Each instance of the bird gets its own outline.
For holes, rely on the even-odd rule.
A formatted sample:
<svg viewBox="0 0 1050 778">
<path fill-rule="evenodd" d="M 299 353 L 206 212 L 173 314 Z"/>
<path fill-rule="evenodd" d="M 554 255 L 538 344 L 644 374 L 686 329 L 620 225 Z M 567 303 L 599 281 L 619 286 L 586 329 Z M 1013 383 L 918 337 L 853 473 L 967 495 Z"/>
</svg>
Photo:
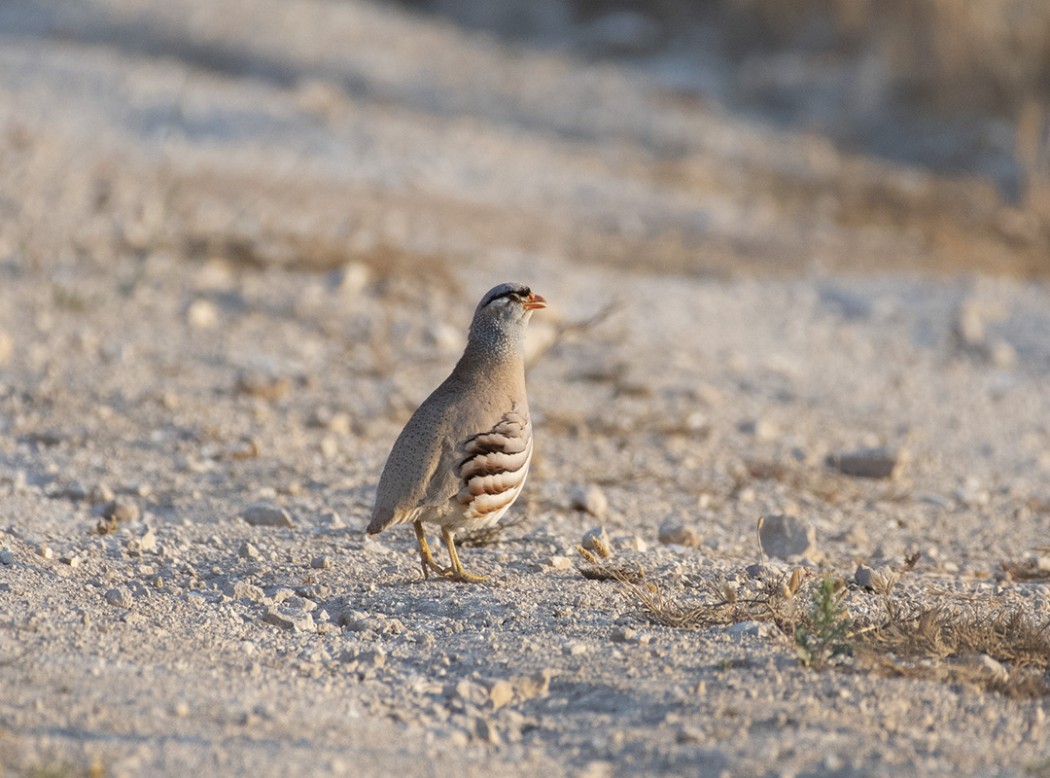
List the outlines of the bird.
<svg viewBox="0 0 1050 778">
<path fill-rule="evenodd" d="M 502 283 L 486 293 L 475 309 L 465 350 L 449 376 L 416 409 L 394 443 L 380 476 L 367 534 L 374 535 L 394 525 L 411 523 L 415 530 L 424 580 L 432 572 L 457 582 L 481 583 L 488 578 L 465 572 L 453 540 L 458 529 L 490 527 L 499 521 L 521 493 L 532 460 L 533 438 L 525 385 L 524 345 L 526 329 L 533 312 L 547 307 L 546 299 L 521 283 Z M 427 542 L 424 523 L 438 525 L 449 556 L 448 568 L 436 563 Z"/>
</svg>

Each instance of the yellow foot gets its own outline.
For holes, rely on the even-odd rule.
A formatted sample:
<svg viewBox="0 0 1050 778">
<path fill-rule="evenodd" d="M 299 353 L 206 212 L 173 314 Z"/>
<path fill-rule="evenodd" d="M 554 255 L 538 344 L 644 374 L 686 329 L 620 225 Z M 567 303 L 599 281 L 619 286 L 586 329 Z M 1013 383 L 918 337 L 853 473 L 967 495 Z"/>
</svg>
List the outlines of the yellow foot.
<svg viewBox="0 0 1050 778">
<path fill-rule="evenodd" d="M 442 527 L 442 535 L 450 557 L 451 565 L 448 576 L 451 580 L 466 583 L 480 583 L 485 582 L 489 579 L 484 576 L 479 576 L 468 573 L 465 571 L 459 559 L 454 543 L 454 531 L 446 527 Z"/>
<path fill-rule="evenodd" d="M 460 568 L 458 571 L 454 570 L 450 571 L 448 575 L 449 579 L 453 581 L 465 583 L 479 583 L 486 582 L 489 580 L 487 576 L 475 575 L 471 574 Z"/>
<path fill-rule="evenodd" d="M 417 521 L 414 525 L 420 550 L 421 566 L 424 580 L 428 579 L 431 570 L 441 576 L 447 577 L 452 575 L 455 572 L 452 567 L 443 567 L 436 563 L 429 548 L 423 528 L 422 523 Z"/>
</svg>

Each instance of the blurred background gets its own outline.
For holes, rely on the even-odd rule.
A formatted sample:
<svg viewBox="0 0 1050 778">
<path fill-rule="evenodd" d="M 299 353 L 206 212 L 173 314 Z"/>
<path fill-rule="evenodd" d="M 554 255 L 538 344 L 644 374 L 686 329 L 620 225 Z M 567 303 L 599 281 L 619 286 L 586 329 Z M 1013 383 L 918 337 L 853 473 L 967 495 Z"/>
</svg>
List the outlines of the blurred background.
<svg viewBox="0 0 1050 778">
<path fill-rule="evenodd" d="M 165 249 L 184 256 L 221 255 L 249 263 L 330 268 L 355 258 L 384 268 L 425 258 L 431 265 L 482 251 L 713 275 L 906 270 L 1042 275 L 1050 268 L 1050 5 L 1040 0 L 498 0 L 388 0 L 241 0 L 237 2 L 94 0 L 73 4 L 19 0 L 0 4 L 0 162 L 4 167 L 0 253 L 43 263 Z"/>
</svg>

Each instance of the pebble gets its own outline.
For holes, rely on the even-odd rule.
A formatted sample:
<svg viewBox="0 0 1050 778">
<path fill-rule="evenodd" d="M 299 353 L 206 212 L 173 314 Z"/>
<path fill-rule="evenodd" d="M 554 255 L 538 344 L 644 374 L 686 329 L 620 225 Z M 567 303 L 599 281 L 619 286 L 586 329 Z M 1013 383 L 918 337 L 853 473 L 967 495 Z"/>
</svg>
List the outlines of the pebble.
<svg viewBox="0 0 1050 778">
<path fill-rule="evenodd" d="M 12 551 L 8 549 L 2 549 L 0 552 L 0 564 L 11 565 L 15 563 L 16 557 Z"/>
<path fill-rule="evenodd" d="M 827 465 L 846 475 L 859 478 L 882 479 L 889 479 L 895 477 L 903 463 L 905 458 L 903 452 L 892 450 L 886 447 L 878 447 L 828 455 Z"/>
<path fill-rule="evenodd" d="M 637 630 L 629 627 L 619 627 L 610 633 L 610 640 L 615 643 L 624 643 L 636 641 L 638 636 Z"/>
<path fill-rule="evenodd" d="M 786 559 L 793 557 L 812 555 L 815 548 L 815 529 L 813 525 L 795 516 L 783 515 L 775 515 L 763 518 L 759 531 L 760 541 L 763 551 L 770 557 Z"/>
<path fill-rule="evenodd" d="M 989 672 L 994 680 L 1004 683 L 1009 680 L 1009 673 L 1005 667 L 998 661 L 992 657 L 986 654 L 980 654 L 979 661 L 981 667 Z"/>
<path fill-rule="evenodd" d="M 157 538 L 152 528 L 148 526 L 138 536 L 134 536 L 128 539 L 125 544 L 125 548 L 130 556 L 138 556 L 144 553 L 150 552 L 155 550 L 157 545 Z"/>
<path fill-rule="evenodd" d="M 485 718 L 480 716 L 475 718 L 474 723 L 474 731 L 477 738 L 483 742 L 495 745 L 500 744 L 500 739 L 498 733 L 491 722 Z"/>
<path fill-rule="evenodd" d="M 227 583 L 223 590 L 226 595 L 237 600 L 245 599 L 253 601 L 260 601 L 266 596 L 260 587 L 244 581 L 236 581 L 231 583 Z"/>
<path fill-rule="evenodd" d="M 592 484 L 585 486 L 579 486 L 573 489 L 570 496 L 570 504 L 573 509 L 583 511 L 597 518 L 603 517 L 608 512 L 608 500 L 604 493 L 597 485 Z"/>
<path fill-rule="evenodd" d="M 754 621 L 743 621 L 731 625 L 727 630 L 727 634 L 737 639 L 748 637 L 766 637 L 770 631 L 770 625 L 766 623 Z"/>
<path fill-rule="evenodd" d="M 344 528 L 346 526 L 338 512 L 331 510 L 326 510 L 319 515 L 317 521 L 317 525 L 333 530 Z"/>
<path fill-rule="evenodd" d="M 648 551 L 650 545 L 640 535 L 622 536 L 618 538 L 618 543 L 619 547 L 626 550 L 644 553 Z"/>
<path fill-rule="evenodd" d="M 357 657 L 358 666 L 371 669 L 382 669 L 386 664 L 386 654 L 382 649 L 377 647 L 360 653 Z"/>
<path fill-rule="evenodd" d="M 685 525 L 677 519 L 671 518 L 666 520 L 660 525 L 658 533 L 658 540 L 662 543 L 670 545 L 679 545 L 689 547 L 697 547 L 701 541 L 701 536 L 695 527 Z"/>
<path fill-rule="evenodd" d="M 548 565 L 555 570 L 567 570 L 572 568 L 573 564 L 572 559 L 566 556 L 551 556 L 548 561 Z"/>
<path fill-rule="evenodd" d="M 130 608 L 134 602 L 130 591 L 124 587 L 116 587 L 107 591 L 105 595 L 106 602 L 110 605 L 121 608 Z"/>
<path fill-rule="evenodd" d="M 49 546 L 39 545 L 36 550 L 39 555 L 46 560 L 51 560 L 54 556 L 54 552 Z"/>
<path fill-rule="evenodd" d="M 200 298 L 193 301 L 188 307 L 186 311 L 186 321 L 192 328 L 200 330 L 212 329 L 218 324 L 219 318 L 219 313 L 217 308 L 214 303 L 206 299 Z"/>
<path fill-rule="evenodd" d="M 485 682 L 488 694 L 488 701 L 491 703 L 493 710 L 497 710 L 511 703 L 514 696 L 514 687 L 508 680 L 492 680 Z"/>
<path fill-rule="evenodd" d="M 326 570 L 330 569 L 332 565 L 331 559 L 327 555 L 323 555 L 314 558 L 311 562 L 311 568 L 315 569 Z"/>
<path fill-rule="evenodd" d="M 537 673 L 518 677 L 512 680 L 515 696 L 520 701 L 526 701 L 531 699 L 545 697 L 549 692 L 550 682 L 554 672 L 548 668 Z"/>
<path fill-rule="evenodd" d="M 245 507 L 238 515 L 250 525 L 255 526 L 292 527 L 293 523 L 289 514 L 284 508 L 268 503 L 253 503 Z"/>
<path fill-rule="evenodd" d="M 292 387 L 292 382 L 288 377 L 277 375 L 264 371 L 255 371 L 247 370 L 238 374 L 235 384 L 235 392 L 268 401 L 276 401 L 288 395 Z"/>
<path fill-rule="evenodd" d="M 899 573 L 887 567 L 872 568 L 861 563 L 857 568 L 853 579 L 857 585 L 880 594 L 889 594 L 899 578 Z"/>
<path fill-rule="evenodd" d="M 87 494 L 88 501 L 94 505 L 113 502 L 115 499 L 115 495 L 112 489 L 106 483 L 99 483 L 92 487 Z"/>
<path fill-rule="evenodd" d="M 248 559 L 256 560 L 260 558 L 260 552 L 254 545 L 248 542 L 243 542 L 238 551 L 238 555 L 243 558 Z"/>
<path fill-rule="evenodd" d="M 740 431 L 746 434 L 753 435 L 757 441 L 771 441 L 776 439 L 780 435 L 780 431 L 777 425 L 773 422 L 767 419 L 757 419 L 742 422 L 738 427 Z"/>
<path fill-rule="evenodd" d="M 268 610 L 263 617 L 264 622 L 277 626 L 283 629 L 299 632 L 316 631 L 316 626 L 312 614 L 307 611 L 281 608 Z"/>
<path fill-rule="evenodd" d="M 463 679 L 456 684 L 454 691 L 455 697 L 465 704 L 480 707 L 485 704 L 488 698 L 488 692 L 481 683 L 467 679 Z"/>
<path fill-rule="evenodd" d="M 609 537 L 604 526 L 600 526 L 590 530 L 584 534 L 580 545 L 585 549 L 596 552 L 601 555 L 608 556 L 612 554 L 612 546 L 610 542 Z"/>
<path fill-rule="evenodd" d="M 103 519 L 110 521 L 124 523 L 137 521 L 140 517 L 140 510 L 137 504 L 133 501 L 125 499 L 111 499 L 102 506 L 100 514 Z"/>
</svg>

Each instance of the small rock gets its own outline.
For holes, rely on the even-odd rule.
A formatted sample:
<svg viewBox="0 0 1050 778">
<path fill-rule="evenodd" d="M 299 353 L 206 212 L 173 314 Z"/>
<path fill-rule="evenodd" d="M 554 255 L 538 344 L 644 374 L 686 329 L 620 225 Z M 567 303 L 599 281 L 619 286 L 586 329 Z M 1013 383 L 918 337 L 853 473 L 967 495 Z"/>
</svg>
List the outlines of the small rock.
<svg viewBox="0 0 1050 778">
<path fill-rule="evenodd" d="M 581 545 L 584 549 L 595 552 L 600 556 L 610 556 L 612 553 L 612 547 L 604 525 L 587 531 L 582 538 Z"/>
<path fill-rule="evenodd" d="M 59 562 L 67 565 L 72 568 L 76 568 L 81 564 L 82 560 L 79 556 L 75 555 L 71 556 L 63 556 L 59 557 Z"/>
<path fill-rule="evenodd" d="M 0 552 L 0 564 L 11 565 L 15 563 L 16 557 L 12 551 L 8 549 L 2 549 Z"/>
<path fill-rule="evenodd" d="M 742 422 L 738 427 L 741 432 L 754 436 L 757 441 L 771 441 L 776 439 L 781 432 L 775 423 L 767 419 L 757 419 Z"/>
<path fill-rule="evenodd" d="M 281 628 L 297 632 L 304 631 L 316 631 L 316 626 L 311 613 L 298 610 L 269 609 L 263 617 L 263 621 Z"/>
<path fill-rule="evenodd" d="M 204 606 L 207 602 L 206 597 L 202 594 L 198 592 L 189 592 L 183 598 L 188 604 L 197 607 Z"/>
<path fill-rule="evenodd" d="M 39 545 L 36 550 L 39 555 L 46 560 L 51 560 L 54 556 L 54 552 L 49 546 Z"/>
<path fill-rule="evenodd" d="M 855 572 L 854 579 L 855 582 L 859 587 L 871 589 L 872 588 L 871 583 L 874 573 L 874 569 L 864 564 L 859 564 Z"/>
<path fill-rule="evenodd" d="M 680 521 L 671 517 L 661 524 L 658 533 L 658 540 L 662 543 L 672 545 L 678 545 L 690 547 L 697 547 L 701 541 L 701 536 L 695 527 L 685 525 Z"/>
<path fill-rule="evenodd" d="M 877 479 L 889 479 L 894 477 L 902 465 L 904 458 L 903 452 L 893 451 L 885 447 L 863 449 L 852 452 L 833 454 L 828 456 L 827 465 L 846 475 L 854 477 Z"/>
<path fill-rule="evenodd" d="M 604 493 L 597 485 L 592 484 L 587 486 L 580 486 L 573 489 L 570 497 L 572 509 L 580 510 L 598 518 L 603 517 L 608 511 L 608 500 Z"/>
<path fill-rule="evenodd" d="M 985 346 L 986 337 L 984 319 L 979 305 L 973 300 L 965 300 L 956 312 L 955 319 L 952 326 L 952 333 L 957 345 L 960 349 L 971 351 L 981 351 Z"/>
<path fill-rule="evenodd" d="M 564 556 L 551 556 L 548 561 L 548 565 L 555 570 L 567 570 L 572 568 L 573 564 L 571 558 Z"/>
<path fill-rule="evenodd" d="M 644 553 L 648 551 L 649 545 L 641 536 L 635 534 L 628 536 L 618 538 L 618 544 L 622 549 Z"/>
<path fill-rule="evenodd" d="M 340 515 L 335 510 L 328 510 L 321 513 L 318 517 L 317 521 L 318 525 L 333 530 L 344 528 L 345 525 Z"/>
<path fill-rule="evenodd" d="M 100 514 L 105 521 L 124 523 L 137 521 L 140 517 L 140 510 L 137 504 L 133 501 L 125 499 L 117 499 L 109 501 L 102 506 Z"/>
<path fill-rule="evenodd" d="M 133 599 L 129 590 L 124 587 L 116 587 L 107 591 L 105 595 L 106 602 L 110 605 L 121 608 L 128 608 L 132 607 Z"/>
<path fill-rule="evenodd" d="M 514 687 L 509 681 L 503 680 L 495 680 L 486 682 L 488 689 L 488 699 L 492 706 L 492 710 L 497 710 L 509 704 L 512 700 L 514 696 Z"/>
<path fill-rule="evenodd" d="M 744 621 L 733 624 L 727 629 L 727 633 L 735 638 L 740 639 L 746 637 L 763 637 L 768 634 L 768 625 L 761 622 L 751 621 Z"/>
<path fill-rule="evenodd" d="M 265 595 L 261 588 L 253 584 L 243 581 L 236 581 L 228 584 L 224 587 L 224 593 L 231 598 L 239 600 L 244 599 L 255 601 L 259 601 L 263 599 Z"/>
<path fill-rule="evenodd" d="M 95 505 L 113 502 L 115 499 L 115 495 L 112 489 L 106 483 L 99 483 L 92 487 L 87 496 L 90 503 Z"/>
<path fill-rule="evenodd" d="M 287 598 L 283 602 L 284 608 L 306 612 L 312 612 L 317 609 L 318 605 L 312 600 L 295 595 Z"/>
<path fill-rule="evenodd" d="M 147 526 L 142 533 L 135 537 L 130 538 L 125 544 L 125 548 L 130 556 L 138 556 L 155 550 L 157 545 L 157 538 L 152 528 Z"/>
<path fill-rule="evenodd" d="M 692 727 L 685 726 L 676 733 L 676 742 L 680 744 L 695 744 L 703 742 L 704 738 L 701 731 Z"/>
<path fill-rule="evenodd" d="M 85 487 L 77 481 L 73 481 L 63 488 L 55 492 L 53 496 L 68 499 L 74 502 L 78 502 L 87 498 L 89 493 Z"/>
<path fill-rule="evenodd" d="M 267 503 L 254 503 L 245 507 L 239 515 L 246 522 L 253 526 L 292 527 L 293 523 L 289 514 L 286 510 L 278 506 Z"/>
<path fill-rule="evenodd" d="M 764 563 L 758 562 L 760 563 L 753 563 L 745 567 L 745 573 L 752 579 L 764 579 L 770 575 L 772 568 Z"/>
<path fill-rule="evenodd" d="M 993 679 L 1001 683 L 1006 683 L 1009 679 L 1009 673 L 1005 667 L 998 661 L 985 653 L 979 656 L 979 663 L 982 668 L 989 672 Z"/>
<path fill-rule="evenodd" d="M 516 677 L 512 682 L 516 698 L 520 701 L 525 701 L 536 698 L 545 697 L 549 692 L 550 682 L 554 672 L 548 668 L 537 673 L 526 676 Z"/>
<path fill-rule="evenodd" d="M 615 643 L 625 643 L 637 640 L 638 633 L 635 629 L 627 627 L 619 627 L 610 634 L 610 640 Z"/>
<path fill-rule="evenodd" d="M 246 559 L 257 560 L 260 558 L 260 552 L 254 545 L 248 542 L 244 542 L 240 547 L 238 553 L 239 556 Z"/>
<path fill-rule="evenodd" d="M 815 550 L 815 528 L 810 524 L 795 516 L 776 515 L 763 518 L 759 531 L 760 541 L 763 550 L 768 556 L 785 559 L 809 555 Z"/>
<path fill-rule="evenodd" d="M 899 578 L 899 573 L 887 567 L 881 567 L 874 569 L 866 565 L 860 564 L 855 573 L 854 580 L 857 585 L 880 594 L 889 594 Z"/>
<path fill-rule="evenodd" d="M 379 647 L 373 649 L 361 652 L 357 657 L 358 665 L 363 668 L 380 669 L 384 667 L 386 663 L 386 653 Z"/>
<path fill-rule="evenodd" d="M 474 721 L 474 729 L 476 737 L 483 742 L 495 745 L 500 744 L 500 739 L 498 734 L 492 723 L 483 717 L 476 717 Z"/>
<path fill-rule="evenodd" d="M 202 298 L 193 301 L 188 307 L 186 311 L 186 321 L 192 328 L 201 330 L 212 329 L 218 324 L 219 318 L 218 308 L 211 301 Z"/>
<path fill-rule="evenodd" d="M 311 562 L 311 568 L 315 569 L 326 570 L 330 569 L 332 565 L 331 560 L 327 555 L 323 555 L 314 558 Z"/>
<path fill-rule="evenodd" d="M 263 371 L 242 371 L 237 377 L 234 388 L 237 393 L 247 395 L 271 402 L 283 398 L 291 391 L 292 383 L 288 377 L 277 375 Z"/>
<path fill-rule="evenodd" d="M 455 687 L 455 696 L 466 704 L 480 707 L 484 705 L 488 697 L 486 689 L 479 683 L 468 679 L 465 679 L 458 682 Z"/>
</svg>

